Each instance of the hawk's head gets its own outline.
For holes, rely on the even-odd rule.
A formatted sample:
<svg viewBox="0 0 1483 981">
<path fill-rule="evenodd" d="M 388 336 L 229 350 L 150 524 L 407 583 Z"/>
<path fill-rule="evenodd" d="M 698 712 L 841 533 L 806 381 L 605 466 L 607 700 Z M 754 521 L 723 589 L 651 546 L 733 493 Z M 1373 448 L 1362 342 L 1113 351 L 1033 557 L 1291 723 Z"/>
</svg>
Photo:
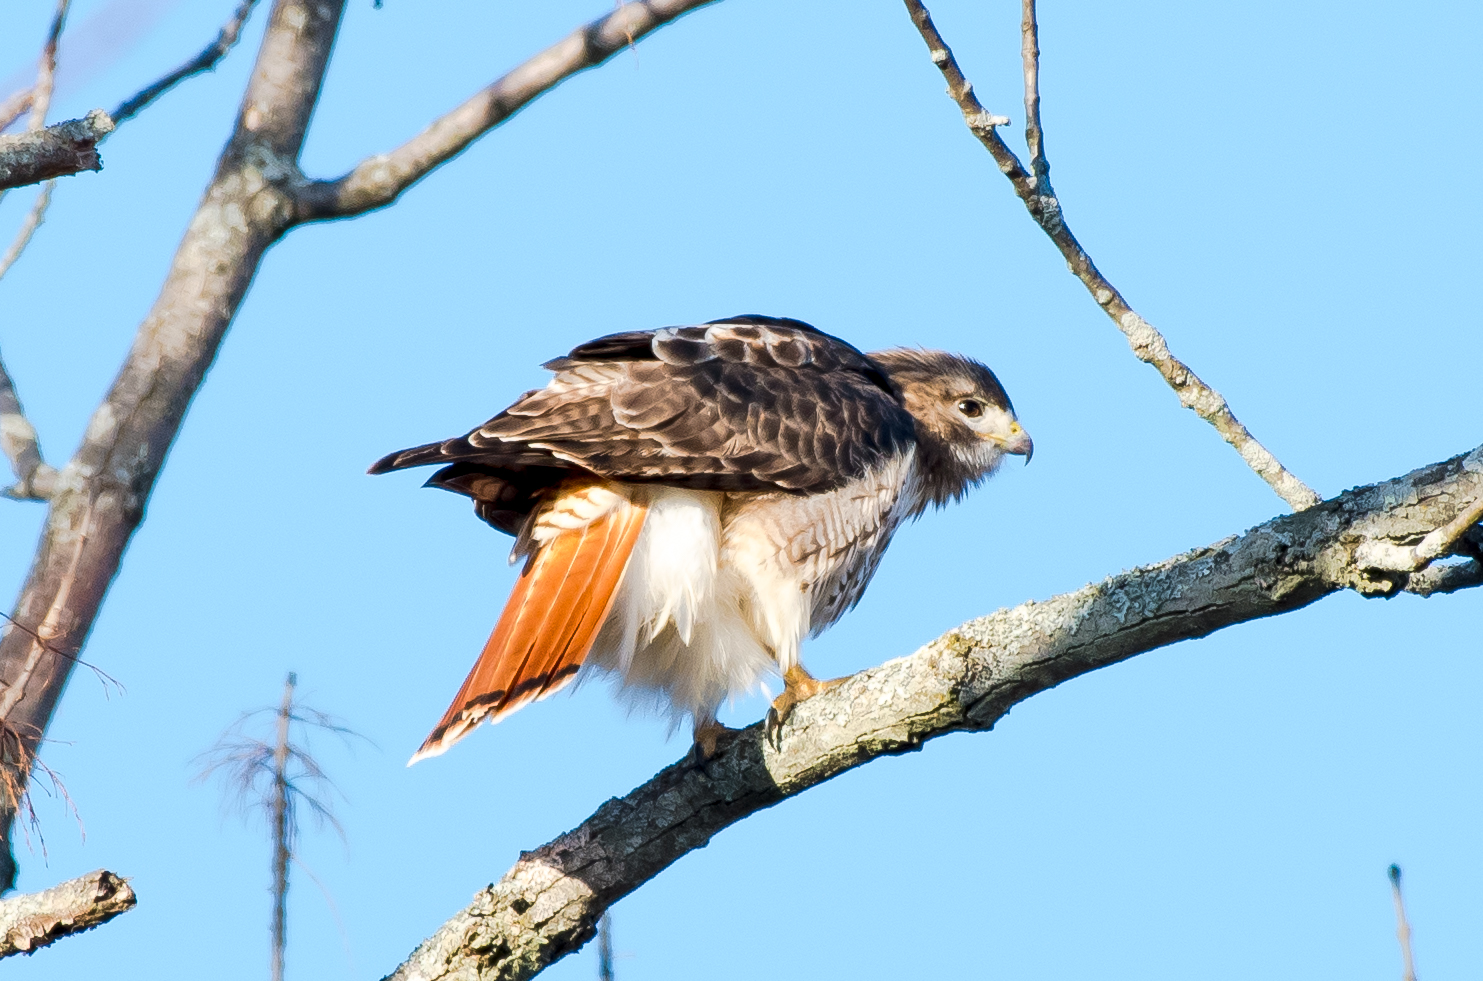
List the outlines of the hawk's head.
<svg viewBox="0 0 1483 981">
<path fill-rule="evenodd" d="M 924 487 L 922 507 L 929 503 L 940 506 L 959 497 L 996 470 L 1006 454 L 1023 455 L 1028 464 L 1034 444 L 1018 422 L 1011 401 L 995 375 L 985 365 L 968 358 L 939 351 L 918 349 L 894 349 L 869 354 L 901 391 L 905 406 L 915 422 Z"/>
</svg>

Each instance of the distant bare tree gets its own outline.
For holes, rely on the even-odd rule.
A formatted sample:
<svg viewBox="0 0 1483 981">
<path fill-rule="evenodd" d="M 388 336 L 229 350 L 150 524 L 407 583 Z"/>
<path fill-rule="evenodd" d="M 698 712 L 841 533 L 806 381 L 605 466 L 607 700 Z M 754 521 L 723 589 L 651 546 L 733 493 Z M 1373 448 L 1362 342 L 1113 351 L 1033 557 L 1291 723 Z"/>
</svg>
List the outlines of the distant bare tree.
<svg viewBox="0 0 1483 981">
<path fill-rule="evenodd" d="M 333 812 L 331 797 L 335 788 L 309 746 L 313 732 L 320 731 L 349 739 L 357 735 L 334 718 L 297 700 L 297 676 L 292 672 L 287 676 L 279 706 L 244 713 L 201 758 L 200 780 L 218 776 L 226 782 L 229 803 L 247 815 L 260 811 L 266 818 L 270 837 L 273 908 L 270 923 L 270 976 L 273 981 L 282 981 L 287 940 L 286 930 L 290 864 L 298 858 L 296 848 L 301 832 L 300 817 L 306 808 L 320 823 L 329 825 L 343 838 L 344 832 Z M 267 715 L 272 733 L 268 739 L 252 734 L 253 724 Z"/>
</svg>

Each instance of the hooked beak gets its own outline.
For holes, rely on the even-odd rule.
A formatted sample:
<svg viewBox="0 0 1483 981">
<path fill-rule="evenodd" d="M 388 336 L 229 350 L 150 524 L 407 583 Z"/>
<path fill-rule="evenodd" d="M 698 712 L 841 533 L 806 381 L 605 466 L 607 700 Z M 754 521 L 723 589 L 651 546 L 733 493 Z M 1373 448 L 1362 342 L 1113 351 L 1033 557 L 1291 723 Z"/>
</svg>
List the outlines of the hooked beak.
<svg viewBox="0 0 1483 981">
<path fill-rule="evenodd" d="M 1033 442 L 1026 431 L 1017 422 L 1012 425 L 1009 438 L 1003 441 L 1004 453 L 1024 456 L 1026 465 L 1030 462 L 1033 454 Z"/>
</svg>

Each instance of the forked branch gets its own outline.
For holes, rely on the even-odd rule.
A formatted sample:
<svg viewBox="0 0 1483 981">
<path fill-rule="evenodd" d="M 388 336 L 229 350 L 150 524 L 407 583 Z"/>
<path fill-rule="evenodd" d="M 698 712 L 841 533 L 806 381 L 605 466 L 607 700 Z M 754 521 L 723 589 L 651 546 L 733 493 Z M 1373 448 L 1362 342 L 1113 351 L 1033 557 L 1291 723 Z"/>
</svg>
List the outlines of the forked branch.
<svg viewBox="0 0 1483 981">
<path fill-rule="evenodd" d="M 580 826 L 530 853 L 419 947 L 387 981 L 450 981 L 454 978 L 512 981 L 530 977 L 592 938 L 603 910 L 732 823 L 877 757 L 908 752 L 947 732 L 988 730 L 1016 704 L 1069 679 L 1181 640 L 1202 637 L 1226 626 L 1297 609 L 1346 587 L 1370 596 L 1390 596 L 1413 587 L 1407 573 L 1374 574 L 1356 562 L 1356 550 L 1375 541 L 1403 546 L 1450 522 L 1483 497 L 1483 448 L 1264 524 L 1239 536 L 1040 602 L 1030 602 L 964 624 L 911 655 L 857 674 L 838 687 L 801 703 L 783 727 L 781 751 L 764 741 L 759 724 L 733 734 L 704 768 L 677 763 L 622 799 L 608 801 Z M 1478 585 L 1483 578 L 1475 569 L 1448 588 Z M 1433 580 L 1425 591 L 1445 591 Z"/>
<path fill-rule="evenodd" d="M 143 513 L 163 460 L 267 249 L 295 225 L 307 220 L 354 215 L 391 202 L 405 188 L 557 83 L 594 64 L 709 0 L 650 0 L 627 3 L 519 67 L 397 151 L 365 163 L 337 182 L 307 183 L 297 164 L 345 0 L 274 0 L 239 117 L 153 308 L 137 332 L 134 345 L 74 456 L 55 478 L 42 540 L 12 614 L 16 623 L 0 626 L 0 722 L 27 735 L 29 751 L 44 733 L 74 663 L 58 652 L 79 652 Z M 0 893 L 11 886 L 16 871 L 8 849 L 0 846 Z M 0 806 L 0 834 L 10 843 L 14 806 Z M 11 779 L 25 781 L 28 762 L 0 760 Z"/>
<path fill-rule="evenodd" d="M 609 14 L 590 23 L 513 69 L 397 149 L 365 160 L 340 179 L 310 182 L 299 190 L 297 221 L 311 221 L 354 216 L 392 203 L 405 190 L 486 133 L 571 76 L 599 64 L 664 25 L 715 0 L 638 0 L 621 4 Z"/>
<path fill-rule="evenodd" d="M 1183 404 L 1208 422 L 1295 511 L 1318 504 L 1320 497 L 1289 471 L 1235 417 L 1225 399 L 1171 353 L 1163 336 L 1129 306 L 1124 297 L 1100 272 L 1067 226 L 1062 207 L 1051 185 L 1039 114 L 1038 72 L 1039 46 L 1034 0 L 1023 0 L 1022 39 L 1027 117 L 1026 132 L 1033 173 L 1028 171 L 996 131 L 1009 120 L 989 113 L 979 101 L 921 0 L 904 0 L 908 11 L 927 45 L 931 59 L 948 82 L 948 93 L 959 107 L 970 130 L 990 152 L 1035 221 L 1057 246 L 1074 274 L 1123 333 L 1137 358 L 1155 367 Z"/>
</svg>

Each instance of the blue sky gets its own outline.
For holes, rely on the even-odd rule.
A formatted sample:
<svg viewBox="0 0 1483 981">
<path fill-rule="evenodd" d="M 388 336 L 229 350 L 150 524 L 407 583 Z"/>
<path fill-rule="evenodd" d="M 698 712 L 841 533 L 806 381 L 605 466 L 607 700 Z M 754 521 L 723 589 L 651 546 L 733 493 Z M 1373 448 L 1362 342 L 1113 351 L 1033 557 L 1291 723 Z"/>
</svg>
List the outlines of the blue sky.
<svg viewBox="0 0 1483 981">
<path fill-rule="evenodd" d="M 917 343 L 971 353 L 999 372 L 1037 446 L 1034 465 L 1010 468 L 970 500 L 901 531 L 862 606 L 804 652 L 816 674 L 839 675 L 909 652 L 960 621 L 1220 539 L 1284 511 L 1282 503 L 1130 353 L 963 126 L 901 5 L 724 0 L 551 93 L 378 215 L 295 231 L 269 254 L 179 438 L 85 654 L 128 688 L 121 698 L 78 673 L 62 703 L 47 752 L 87 824 L 85 843 L 59 803 L 41 801 L 50 858 L 21 855 L 26 891 L 102 866 L 132 877 L 140 908 L 9 969 L 35 978 L 265 976 L 269 872 L 263 832 L 223 813 L 216 787 L 191 785 L 192 762 L 242 710 L 271 703 L 290 668 L 313 703 L 344 718 L 380 748 L 322 748 L 341 788 L 348 843 L 311 831 L 303 857 L 333 896 L 340 921 L 302 875 L 292 894 L 289 977 L 378 978 L 517 857 L 641 782 L 687 749 L 658 719 L 627 718 L 600 684 L 540 704 L 409 771 L 402 765 L 455 692 L 510 587 L 506 542 L 413 473 L 370 479 L 362 471 L 385 451 L 465 431 L 543 379 L 538 363 L 598 334 L 755 312 L 801 317 L 866 349 Z M 1400 970 L 1384 867 L 1404 866 L 1422 974 L 1464 977 L 1483 964 L 1481 593 L 1431 599 L 1333 597 L 1305 610 L 1141 656 L 1031 699 L 987 734 L 950 737 L 856 771 L 733 827 L 614 908 L 618 974 L 626 979 L 800 977 L 1394 978 Z M 1476 3 L 1046 3 L 1041 12 L 1046 145 L 1069 222 L 1107 275 L 1283 462 L 1326 496 L 1469 450 L 1483 440 L 1476 376 L 1483 348 L 1476 297 L 1479 217 Z M 259 11 L 236 55 L 128 123 L 104 145 L 105 171 L 60 181 L 46 226 L 0 287 L 0 348 L 54 463 L 70 453 L 152 300 L 230 124 L 265 16 Z M 355 0 L 347 16 L 303 164 L 329 176 L 389 146 L 607 5 Z M 58 118 L 112 105 L 201 47 L 231 3 L 148 3 L 149 29 L 59 94 Z M 939 2 L 932 11 L 986 105 L 1022 124 L 1017 3 Z M 39 505 L 0 502 L 0 592 L 19 588 L 43 514 Z M 51 5 L 33 1 L 0 14 L 0 78 L 29 65 Z M 550 978 L 591 978 L 593 950 L 551 968 Z M 13 191 L 0 207 L 0 229 L 14 228 L 31 196 Z M 753 722 L 766 705 L 757 697 L 733 705 L 728 722 Z M 77 0 L 78 27 L 104 0 Z"/>
</svg>

